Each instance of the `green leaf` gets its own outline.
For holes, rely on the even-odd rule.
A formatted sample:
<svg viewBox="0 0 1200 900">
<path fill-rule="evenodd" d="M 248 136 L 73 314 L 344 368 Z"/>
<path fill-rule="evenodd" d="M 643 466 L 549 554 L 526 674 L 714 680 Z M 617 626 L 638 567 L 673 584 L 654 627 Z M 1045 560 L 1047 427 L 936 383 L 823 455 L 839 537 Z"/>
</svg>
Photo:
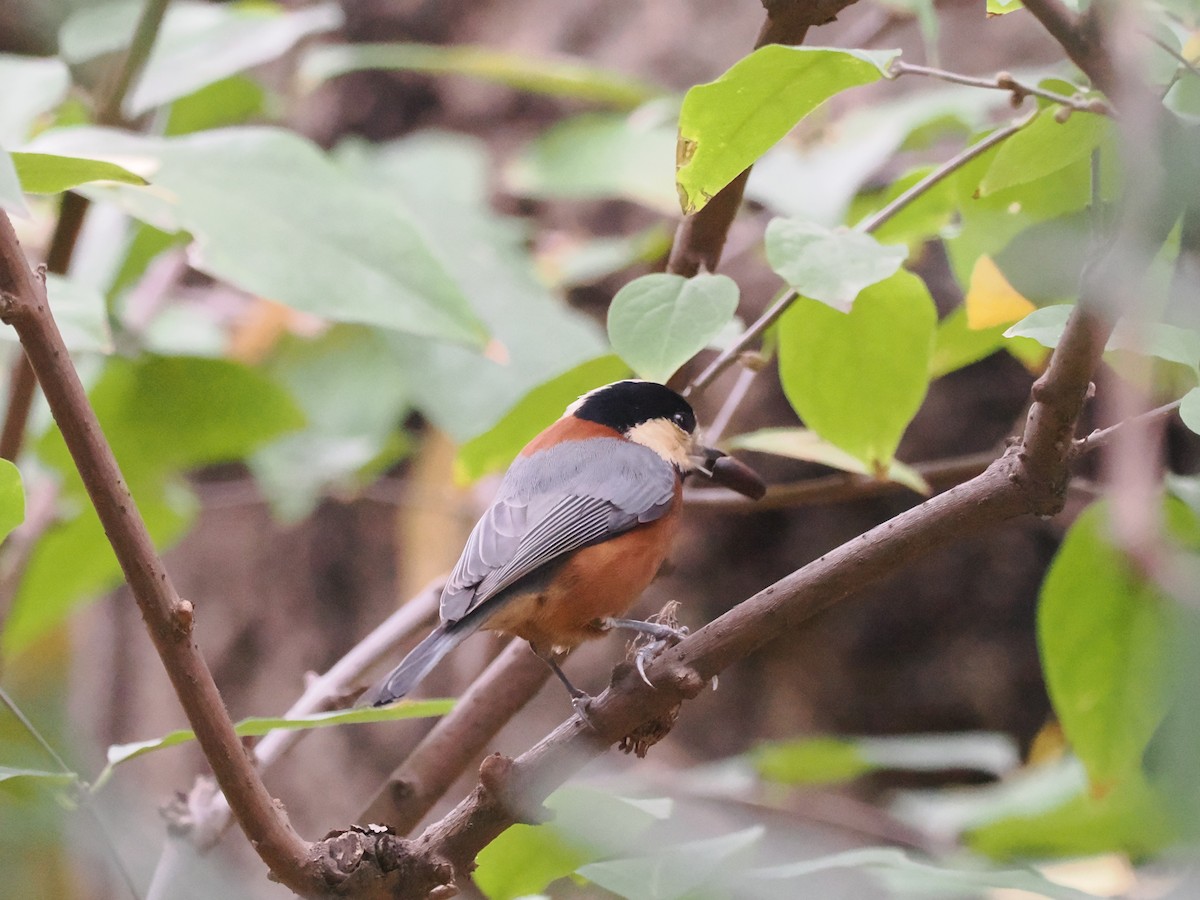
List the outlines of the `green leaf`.
<svg viewBox="0 0 1200 900">
<path fill-rule="evenodd" d="M 628 377 L 629 367 L 616 356 L 607 355 L 584 363 L 536 387 L 505 413 L 503 418 L 487 432 L 470 440 L 460 448 L 455 464 L 456 479 L 468 482 L 507 467 L 525 445 L 541 431 L 561 416 L 568 405 L 589 390 Z"/>
<path fill-rule="evenodd" d="M 73 772 L 48 771 L 0 765 L 0 783 L 21 779 L 32 779 L 58 787 L 66 786 L 77 781 L 79 777 Z"/>
<path fill-rule="evenodd" d="M 327 2 L 286 12 L 274 2 L 212 4 L 178 0 L 170 5 L 145 68 L 123 110 L 134 117 L 236 73 L 280 57 L 305 37 L 333 30 L 341 26 L 343 17 L 336 4 Z M 70 18 L 59 33 L 60 53 L 68 62 L 79 63 L 127 47 L 143 5 L 139 2 L 122 2 L 84 8 Z"/>
<path fill-rule="evenodd" d="M 1098 900 L 1098 896 L 1061 885 L 1030 869 L 999 871 L 989 868 L 953 868 L 913 859 L 907 852 L 894 848 L 879 847 L 856 849 L 810 860 L 746 872 L 748 878 L 773 882 L 796 879 L 833 869 L 864 869 L 873 873 L 887 886 L 887 896 L 909 895 L 926 897 L 947 895 L 962 896 L 979 896 L 985 891 L 1009 890 L 1057 900 Z"/>
<path fill-rule="evenodd" d="M 258 82 L 246 76 L 236 75 L 213 83 L 172 103 L 164 133 L 171 136 L 193 133 L 221 127 L 244 124 L 261 115 L 267 103 L 267 93 Z"/>
<path fill-rule="evenodd" d="M 292 133 L 270 128 L 229 128 L 164 140 L 102 129 L 78 128 L 46 133 L 35 142 L 36 148 L 102 158 L 139 158 L 154 166 L 152 192 L 129 187 L 88 188 L 89 195 L 112 198 L 132 215 L 164 231 L 188 230 L 196 237 L 190 262 L 202 271 L 264 297 L 336 321 L 378 325 L 424 336 L 481 345 L 486 335 L 444 266 L 432 253 L 416 222 L 390 197 L 357 184 L 310 143 Z"/>
<path fill-rule="evenodd" d="M 1122 320 L 1118 322 L 1106 346 L 1106 351 L 1134 352 L 1184 366 L 1194 371 L 1200 370 L 1200 332 L 1160 322 L 1147 323 L 1139 328 L 1130 326 Z M 1038 309 L 1004 331 L 1004 337 L 1028 337 L 1049 348 L 1056 348 L 1074 305 L 1058 304 Z"/>
<path fill-rule="evenodd" d="M 830 738 L 824 737 L 764 743 L 751 752 L 750 761 L 763 779 L 786 784 L 824 784 L 848 781 L 872 771 L 885 770 L 918 771 L 938 771 L 968 769 L 1001 776 L 1020 766 L 1020 756 L 1011 738 L 995 733 L 975 732 L 955 734 L 905 735 L 889 737 Z"/>
<path fill-rule="evenodd" d="M 779 324 L 781 381 L 790 403 L 806 425 L 827 441 L 864 463 L 872 474 L 888 472 L 902 434 L 924 398 L 937 320 L 934 305 L 922 280 L 902 270 L 886 280 L 863 290 L 849 313 L 840 312 L 818 301 L 801 298 L 782 317 Z"/>
<path fill-rule="evenodd" d="M 136 362 L 108 357 L 104 371 L 89 397 L 154 541 L 160 547 L 180 537 L 195 511 L 194 497 L 175 481 L 176 473 L 191 467 L 240 459 L 266 441 L 303 424 L 303 417 L 288 395 L 259 372 L 224 360 L 146 356 Z M 4 631 L 0 649 L 13 655 L 62 621 L 78 604 L 120 581 L 120 569 L 59 433 L 55 428 L 36 447 L 38 458 L 62 474 L 61 499 L 77 511 L 76 517 L 53 528 L 36 544 Z"/>
<path fill-rule="evenodd" d="M 1109 853 L 1124 853 L 1136 859 L 1150 857 L 1178 843 L 1179 836 L 1173 826 L 1162 797 L 1139 776 L 1117 784 L 1101 797 L 1089 791 L 1076 791 L 1067 801 L 1052 803 L 1048 809 L 1009 815 L 971 827 L 965 835 L 965 842 L 971 849 L 994 859 L 1045 859 L 1078 857 Z"/>
<path fill-rule="evenodd" d="M 930 362 L 929 376 L 931 380 L 938 378 L 985 358 L 1003 348 L 1005 325 L 981 329 L 972 329 L 968 326 L 965 306 L 958 306 L 939 323 L 935 338 L 934 350 Z"/>
<path fill-rule="evenodd" d="M 4 102 L 0 104 L 0 145 L 19 146 L 25 141 L 38 118 L 58 105 L 66 96 L 70 81 L 69 71 L 61 59 L 49 57 L 36 57 L 0 54 L 0 84 L 4 85 Z"/>
<path fill-rule="evenodd" d="M 1086 767 L 1096 795 L 1140 776 L 1143 752 L 1166 712 L 1173 663 L 1171 659 L 1172 635 L 1179 630 L 1178 613 L 1156 587 L 1138 574 L 1129 559 L 1107 539 L 1109 507 L 1098 502 L 1084 511 L 1070 528 L 1043 583 L 1038 612 L 1039 644 L 1048 691 L 1067 738 Z M 1185 503 L 1168 497 L 1164 509 L 1169 533 L 1194 543 L 1200 527 Z"/>
<path fill-rule="evenodd" d="M 278 518 L 293 523 L 307 515 L 330 487 L 354 489 L 360 480 L 359 473 L 373 473 L 395 462 L 405 448 L 397 432 L 411 405 L 411 387 L 405 365 L 378 331 L 359 326 L 336 326 L 312 341 L 288 336 L 270 360 L 266 370 L 280 384 L 288 388 L 308 419 L 302 430 L 290 432 L 256 451 L 248 462 Z"/>
<path fill-rule="evenodd" d="M 820 301 L 844 312 L 848 311 L 861 290 L 894 274 L 909 254 L 904 246 L 885 246 L 869 235 L 844 229 L 832 230 L 814 223 L 792 219 L 773 219 L 766 229 L 766 254 L 772 269 L 800 295 Z"/>
<path fill-rule="evenodd" d="M 138 185 L 148 185 L 147 179 L 111 162 L 75 157 L 35 153 L 13 152 L 11 156 L 23 188 L 26 192 L 40 194 L 55 194 L 90 182 L 115 182 Z"/>
<path fill-rule="evenodd" d="M 670 251 L 673 235 L 661 222 L 632 234 L 609 237 L 592 237 L 577 241 L 556 242 L 539 248 L 536 263 L 541 276 L 553 287 L 560 288 L 590 285 L 639 263 L 653 264 L 664 258 Z"/>
<path fill-rule="evenodd" d="M 1061 124 L 1055 117 L 1060 107 L 1048 106 L 1039 112 L 1032 122 L 1001 145 L 980 185 L 980 193 L 985 196 L 1021 184 L 1028 183 L 1058 172 L 1079 161 L 1089 158 L 1092 151 L 1111 135 L 1112 123 L 1106 116 L 1076 112 Z"/>
<path fill-rule="evenodd" d="M 1004 15 L 1024 8 L 1021 0 L 987 0 L 986 5 L 986 11 L 988 16 Z"/>
<path fill-rule="evenodd" d="M 260 737 L 274 730 L 302 731 L 351 724 L 361 724 L 442 716 L 451 711 L 456 703 L 452 698 L 418 701 L 404 700 L 386 707 L 367 707 L 336 710 L 288 718 L 282 717 L 250 717 L 235 723 L 235 731 L 241 737 Z M 155 751 L 195 740 L 195 733 L 189 729 L 180 729 L 158 738 L 110 746 L 106 752 L 107 765 L 96 780 L 96 788 L 106 782 L 117 765 Z"/>
<path fill-rule="evenodd" d="M 483 354 L 471 348 L 396 335 L 389 339 L 395 353 L 406 365 L 413 403 L 429 420 L 460 443 L 487 430 L 524 395 L 547 380 L 608 350 L 596 324 L 551 293 L 536 273 L 529 251 L 530 239 L 524 221 L 497 215 L 490 206 L 490 152 L 480 140 L 459 135 L 426 132 L 382 147 L 355 142 L 338 147 L 337 158 L 348 171 L 377 191 L 391 191 L 411 210 L 436 257 L 441 260 L 492 336 Z"/>
<path fill-rule="evenodd" d="M 678 207 L 671 180 L 675 133 L 661 117 L 648 116 L 646 109 L 633 116 L 604 113 L 590 113 L 566 120 L 549 128 L 527 147 L 504 171 L 505 187 L 514 194 L 535 198 L 579 200 L 618 198 L 647 206 L 664 214 L 676 214 Z"/>
<path fill-rule="evenodd" d="M 899 51 L 855 51 L 770 44 L 743 58 L 715 81 L 694 87 L 686 94 L 680 114 L 676 181 L 684 214 L 693 214 L 822 103 L 843 90 L 883 79 Z"/>
<path fill-rule="evenodd" d="M 350 72 L 369 70 L 392 70 L 467 76 L 533 93 L 561 97 L 630 110 L 665 93 L 659 87 L 575 60 L 559 58 L 533 58 L 526 54 L 508 52 L 481 46 L 460 45 L 451 47 L 416 43 L 392 43 L 388 44 L 350 44 L 317 46 L 307 53 L 300 66 L 299 77 L 303 85 L 311 90 L 328 80 Z"/>
<path fill-rule="evenodd" d="M 48 299 L 57 324 L 69 350 L 102 353 L 113 353 L 114 346 L 104 297 L 100 292 L 76 278 L 47 273 L 45 282 Z"/>
<path fill-rule="evenodd" d="M 860 459 L 824 440 L 812 430 L 801 428 L 769 428 L 736 436 L 726 442 L 731 449 L 741 449 L 777 455 L 822 464 L 848 472 L 877 478 L 884 477 L 888 480 L 905 485 L 917 493 L 927 496 L 933 492 L 928 484 L 916 470 L 894 459 L 883 475 L 871 469 Z"/>
<path fill-rule="evenodd" d="M 745 861 L 764 836 L 765 829 L 760 825 L 714 838 L 671 845 L 644 848 L 643 855 L 588 864 L 578 869 L 578 874 L 619 896 L 641 900 L 673 900 L 697 895 L 710 896 L 723 885 L 727 888 L 735 884 L 741 885 Z"/>
<path fill-rule="evenodd" d="M 796 741 L 770 742 L 759 746 L 750 754 L 750 760 L 759 776 L 769 781 L 792 785 L 830 784 L 848 781 L 874 770 L 874 766 L 864 759 L 852 741 L 834 738 L 810 738 Z"/>
<path fill-rule="evenodd" d="M 635 800 L 584 787 L 567 787 L 556 790 L 544 804 L 554 812 L 554 819 L 541 826 L 518 825 L 508 829 L 480 853 L 474 879 L 491 900 L 506 900 L 540 893 L 555 880 L 570 875 L 584 863 L 615 854 L 632 852 L 638 845 L 639 838 L 653 825 L 668 816 L 672 807 L 669 800 Z"/>
<path fill-rule="evenodd" d="M 25 503 L 21 473 L 14 464 L 7 460 L 0 460 L 0 541 L 4 538 L 23 522 L 25 514 Z"/>
<path fill-rule="evenodd" d="M 1192 388 L 1182 399 L 1179 411 L 1180 416 L 1184 424 L 1195 433 L 1200 434 L 1200 388 Z"/>
<path fill-rule="evenodd" d="M 739 293 L 736 283 L 726 276 L 702 273 L 689 279 L 673 274 L 655 273 L 640 277 L 622 287 L 613 299 L 608 312 L 608 333 L 614 349 L 641 378 L 665 383 L 675 371 L 716 337 L 733 317 L 738 305 Z"/>
</svg>

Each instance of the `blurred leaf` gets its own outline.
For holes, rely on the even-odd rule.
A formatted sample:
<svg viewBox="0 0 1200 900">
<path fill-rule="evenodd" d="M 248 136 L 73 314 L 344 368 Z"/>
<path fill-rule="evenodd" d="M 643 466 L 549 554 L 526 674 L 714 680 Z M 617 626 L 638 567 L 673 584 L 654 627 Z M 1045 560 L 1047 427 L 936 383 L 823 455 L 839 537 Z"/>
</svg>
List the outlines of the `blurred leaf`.
<svg viewBox="0 0 1200 900">
<path fill-rule="evenodd" d="M 182 535 L 195 510 L 193 496 L 174 481 L 176 473 L 190 467 L 239 459 L 264 442 L 303 423 L 303 418 L 287 394 L 258 372 L 227 361 L 180 357 L 144 357 L 136 362 L 111 356 L 89 397 L 153 539 L 161 547 Z M 38 442 L 37 456 L 63 476 L 61 499 L 75 516 L 51 528 L 39 542 L 30 559 L 0 643 L 4 653 L 14 655 L 64 619 L 76 605 L 119 582 L 121 571 L 56 428 Z"/>
<path fill-rule="evenodd" d="M 538 280 L 528 248 L 528 238 L 523 221 L 496 215 L 490 208 L 489 155 L 486 146 L 477 139 L 441 133 L 422 133 L 380 148 L 352 142 L 339 147 L 337 157 L 343 166 L 377 191 L 387 188 L 411 209 L 433 251 L 467 297 L 493 337 L 482 354 L 466 347 L 394 336 L 390 341 L 398 357 L 405 361 L 414 405 L 434 424 L 460 443 L 489 429 L 530 390 L 569 369 L 607 351 L 596 323 L 570 308 Z"/>
<path fill-rule="evenodd" d="M 676 180 L 684 214 L 694 213 L 791 130 L 805 115 L 842 90 L 882 79 L 899 51 L 855 51 L 771 44 L 758 49 L 735 64 L 714 82 L 694 87 L 686 94 L 680 114 Z"/>
<path fill-rule="evenodd" d="M 75 497 L 72 518 L 51 528 L 38 542 L 30 558 L 0 640 L 0 651 L 9 659 L 36 645 L 37 640 L 59 625 L 79 606 L 120 583 L 123 575 L 100 522 L 90 507 L 84 508 L 82 497 Z M 182 537 L 197 511 L 193 496 L 180 486 L 151 483 L 131 489 L 144 522 L 157 547 L 166 547 Z M 82 494 L 82 487 L 76 487 L 73 493 Z M 129 480 L 129 468 L 122 469 Z"/>
<path fill-rule="evenodd" d="M 1076 112 L 1061 124 L 1055 117 L 1061 107 L 1047 106 L 1041 110 L 1030 124 L 1002 143 L 979 186 L 981 195 L 985 196 L 1021 184 L 1032 182 L 1060 171 L 1074 163 L 1089 159 L 1092 151 L 1112 132 L 1112 122 L 1106 116 Z"/>
<path fill-rule="evenodd" d="M 148 184 L 146 179 L 111 162 L 50 154 L 13 152 L 11 156 L 24 190 L 29 193 L 48 194 L 59 193 L 85 183 L 107 181 L 138 185 Z"/>
<path fill-rule="evenodd" d="M 739 294 L 737 284 L 727 276 L 702 273 L 690 278 L 664 273 L 654 273 L 637 278 L 620 289 L 610 304 L 607 318 L 609 337 L 614 349 L 641 378 L 664 383 L 686 362 L 706 346 L 730 321 L 737 309 Z"/>
<path fill-rule="evenodd" d="M 629 852 L 637 847 L 639 838 L 655 823 L 670 814 L 670 800 L 632 800 L 589 788 L 573 786 L 557 789 L 544 804 L 554 812 L 554 819 L 541 826 L 518 825 L 508 829 L 480 853 L 474 879 L 490 900 L 505 900 L 539 893 L 555 880 L 569 875 L 586 862 L 617 853 Z"/>
<path fill-rule="evenodd" d="M 19 216 L 29 216 L 18 174 L 9 153 L 0 146 L 0 208 Z"/>
<path fill-rule="evenodd" d="M 1154 584 L 1146 581 L 1107 536 L 1110 507 L 1098 502 L 1083 512 L 1068 531 L 1043 584 L 1038 609 L 1038 633 L 1043 669 L 1053 706 L 1073 749 L 1086 766 L 1094 794 L 1098 796 L 1140 776 L 1143 752 L 1165 715 L 1172 676 L 1171 637 L 1179 629 L 1178 614 Z M 1200 524 L 1185 504 L 1168 496 L 1163 510 L 1170 535 L 1192 547 L 1200 544 Z"/>
<path fill-rule="evenodd" d="M 468 76 L 510 87 L 516 90 L 580 100 L 623 109 L 632 109 L 665 93 L 659 87 L 573 59 L 563 58 L 541 58 L 479 46 L 460 45 L 451 47 L 416 43 L 367 44 L 318 45 L 306 54 L 300 66 L 299 79 L 309 89 L 346 73 L 367 70 L 393 70 Z"/>
<path fill-rule="evenodd" d="M 577 873 L 599 886 L 630 900 L 672 900 L 714 890 L 721 884 L 743 884 L 744 861 L 766 832 L 762 826 L 756 826 L 715 838 L 665 846 L 655 846 L 652 855 L 607 860 L 582 866 Z"/>
<path fill-rule="evenodd" d="M 104 299 L 100 292 L 74 278 L 47 273 L 45 282 L 47 294 L 55 320 L 62 334 L 65 343 L 70 350 L 103 353 L 113 353 L 113 342 Z M 4 329 L 2 335 L 3 340 L 16 340 L 10 329 Z"/>
<path fill-rule="evenodd" d="M 844 312 L 848 311 L 861 290 L 894 274 L 909 254 L 904 246 L 885 246 L 869 235 L 845 229 L 831 230 L 814 223 L 788 219 L 774 219 L 768 225 L 765 236 L 767 257 L 772 269 L 801 296 L 818 300 Z"/>
<path fill-rule="evenodd" d="M 812 430 L 801 428 L 767 428 L 733 437 L 725 442 L 732 449 L 742 449 L 771 454 L 822 464 L 845 471 L 877 478 L 882 477 L 858 458 L 824 440 Z M 886 479 L 906 486 L 916 492 L 926 496 L 932 493 L 930 486 L 914 468 L 893 459 L 886 471 Z"/>
<path fill-rule="evenodd" d="M 287 387 L 308 419 L 304 429 L 291 432 L 258 449 L 248 462 L 277 515 L 286 522 L 295 522 L 307 515 L 327 488 L 349 482 L 353 487 L 357 473 L 376 470 L 394 462 L 403 448 L 398 432 L 410 404 L 411 388 L 406 367 L 379 333 L 361 326 L 336 326 L 312 341 L 289 336 L 267 364 L 268 373 L 280 384 Z"/>
<path fill-rule="evenodd" d="M 1176 844 L 1178 837 L 1169 820 L 1161 797 L 1138 776 L 1121 782 L 1101 797 L 1087 791 L 1078 792 L 1070 799 L 1043 812 L 1002 818 L 974 828 L 967 833 L 966 840 L 971 849 L 995 859 L 1068 858 L 1111 852 L 1125 853 L 1136 859 L 1149 856 Z"/>
<path fill-rule="evenodd" d="M 485 334 L 444 266 L 436 259 L 412 217 L 390 197 L 360 185 L 332 164 L 315 146 L 292 133 L 272 128 L 228 128 L 175 138 L 159 139 L 102 129 L 78 128 L 46 133 L 35 143 L 37 147 L 106 158 L 138 159 L 154 168 L 153 188 L 87 188 L 89 195 L 113 199 L 135 216 L 164 231 L 188 230 L 196 237 L 191 262 L 204 272 L 265 297 L 332 320 L 377 325 L 435 338 L 482 344 Z"/>
<path fill-rule="evenodd" d="M 986 11 L 988 16 L 1002 15 L 1019 10 L 1024 8 L 1021 0 L 987 0 L 986 5 Z"/>
<path fill-rule="evenodd" d="M 539 274 L 551 286 L 559 288 L 593 284 L 639 263 L 652 263 L 665 257 L 670 249 L 673 236 L 661 222 L 633 234 L 610 237 L 590 237 L 578 240 L 554 240 L 537 249 L 536 263 Z"/>
<path fill-rule="evenodd" d="M 25 514 L 25 503 L 21 473 L 14 464 L 7 460 L 0 460 L 0 540 L 8 536 L 10 532 L 23 522 Z"/>
<path fill-rule="evenodd" d="M 671 172 L 675 134 L 662 118 L 642 110 L 630 116 L 608 113 L 589 113 L 565 120 L 549 128 L 527 147 L 505 170 L 504 177 L 508 190 L 515 194 L 535 198 L 552 198 L 574 200 L 618 198 L 641 204 L 668 215 L 677 214 L 678 204 L 672 189 Z"/>
<path fill-rule="evenodd" d="M 242 737 L 260 737 L 274 730 L 309 730 L 334 726 L 392 721 L 441 716 L 451 711 L 456 703 L 452 698 L 418 701 L 404 700 L 385 707 L 367 707 L 336 710 L 288 718 L 282 717 L 250 717 L 235 723 L 235 732 Z M 160 738 L 110 746 L 106 753 L 107 764 L 96 780 L 95 786 L 99 787 L 107 781 L 116 766 L 151 752 L 195 740 L 195 733 L 189 729 L 180 729 L 169 733 Z"/>
<path fill-rule="evenodd" d="M 1119 321 L 1106 346 L 1106 351 L 1120 350 L 1151 356 L 1187 367 L 1195 372 L 1200 367 L 1200 332 L 1160 322 L 1146 324 L 1140 329 L 1129 328 L 1123 321 Z M 1060 304 L 1037 309 L 1004 332 L 1005 337 L 1028 337 L 1049 348 L 1056 347 L 1074 306 Z"/>
<path fill-rule="evenodd" d="M 584 363 L 536 387 L 505 413 L 503 418 L 488 431 L 470 440 L 460 448 L 455 464 L 456 479 L 468 482 L 506 468 L 528 442 L 562 415 L 567 406 L 589 390 L 628 377 L 628 366 L 616 356 L 607 355 Z"/>
<path fill-rule="evenodd" d="M 810 738 L 761 744 L 751 754 L 751 761 L 762 778 L 786 784 L 818 784 L 848 781 L 868 772 L 882 770 L 917 771 L 922 772 L 965 769 L 984 772 L 998 776 L 1004 775 L 1020 766 L 1020 755 L 1012 739 L 1005 735 L 987 732 L 958 733 L 844 738 Z"/>
<path fill-rule="evenodd" d="M 1057 884 L 1032 869 L 1000 871 L 984 867 L 972 869 L 947 867 L 914 859 L 901 849 L 880 847 L 857 849 L 811 860 L 754 870 L 746 874 L 751 878 L 772 881 L 795 879 L 831 869 L 846 868 L 871 870 L 887 886 L 888 896 L 907 895 L 927 897 L 948 893 L 956 896 L 967 890 L 972 896 L 989 889 L 1028 892 L 1054 900 L 1096 900 L 1097 896 Z"/>
<path fill-rule="evenodd" d="M 971 329 L 967 323 L 968 314 L 964 306 L 959 306 L 940 321 L 935 338 L 934 350 L 930 362 L 929 376 L 931 380 L 938 378 L 985 358 L 1004 347 L 1004 325 L 983 329 Z"/>
<path fill-rule="evenodd" d="M 18 779 L 34 779 L 57 786 L 66 786 L 75 782 L 78 777 L 74 772 L 49 771 L 21 768 L 16 768 L 0 764 L 0 782 L 8 782 Z"/>
<path fill-rule="evenodd" d="M 241 71 L 278 58 L 307 36 L 334 30 L 342 24 L 343 16 L 336 3 L 323 3 L 286 12 L 278 4 L 265 2 L 213 4 L 174 0 L 167 13 L 146 66 L 124 108 L 126 115 L 136 116 Z M 119 2 L 84 8 L 70 17 L 59 33 L 60 54 L 70 63 L 78 63 L 127 47 L 143 5 L 139 2 Z"/>
<path fill-rule="evenodd" d="M 988 255 L 981 255 L 977 260 L 963 304 L 966 314 L 967 327 L 972 330 L 992 330 L 999 326 L 1006 326 L 1018 321 L 1033 311 L 1036 307 L 1013 288 Z"/>
<path fill-rule="evenodd" d="M 863 462 L 871 473 L 887 472 L 903 432 L 925 397 L 937 312 L 922 280 L 902 270 L 886 280 L 863 290 L 849 313 L 842 313 L 818 301 L 801 298 L 780 318 L 780 372 L 785 394 L 802 420 L 821 437 Z"/>
<path fill-rule="evenodd" d="M 262 113 L 266 104 L 266 90 L 256 81 L 246 76 L 236 75 L 212 83 L 191 94 L 180 98 L 171 104 L 165 134 L 174 136 L 245 123 Z"/>
<path fill-rule="evenodd" d="M 1180 417 L 1186 426 L 1195 433 L 1200 434 L 1200 388 L 1194 388 L 1183 396 L 1179 411 Z"/>
<path fill-rule="evenodd" d="M 59 58 L 22 56 L 0 53 L 0 84 L 4 85 L 4 101 L 0 106 L 0 145 L 19 146 L 26 140 L 39 117 L 53 109 L 66 97 L 70 81 L 70 72 Z"/>
<path fill-rule="evenodd" d="M 770 781 L 792 785 L 828 784 L 849 781 L 875 769 L 860 753 L 853 741 L 834 738 L 810 738 L 796 741 L 769 742 L 754 749 L 749 756 L 760 777 Z"/>
</svg>

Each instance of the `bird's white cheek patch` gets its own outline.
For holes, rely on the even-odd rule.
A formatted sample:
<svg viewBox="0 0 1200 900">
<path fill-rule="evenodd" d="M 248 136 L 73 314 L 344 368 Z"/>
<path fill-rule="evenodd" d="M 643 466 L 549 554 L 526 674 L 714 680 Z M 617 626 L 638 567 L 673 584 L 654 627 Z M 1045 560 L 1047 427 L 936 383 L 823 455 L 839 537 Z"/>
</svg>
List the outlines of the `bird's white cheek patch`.
<svg viewBox="0 0 1200 900">
<path fill-rule="evenodd" d="M 635 426 L 625 434 L 628 439 L 649 448 L 684 473 L 694 468 L 688 453 L 692 442 L 690 436 L 685 431 L 666 419 L 655 419 Z"/>
</svg>

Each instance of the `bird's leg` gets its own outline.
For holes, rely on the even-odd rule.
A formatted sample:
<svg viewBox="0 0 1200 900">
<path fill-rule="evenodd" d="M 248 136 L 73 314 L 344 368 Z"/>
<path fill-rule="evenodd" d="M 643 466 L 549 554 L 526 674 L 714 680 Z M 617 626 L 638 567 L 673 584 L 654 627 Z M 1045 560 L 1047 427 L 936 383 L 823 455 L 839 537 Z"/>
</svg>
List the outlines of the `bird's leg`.
<svg viewBox="0 0 1200 900">
<path fill-rule="evenodd" d="M 576 712 L 586 724 L 593 725 L 588 715 L 588 709 L 593 698 L 585 692 L 573 685 L 558 663 L 559 654 L 551 650 L 544 650 L 536 645 L 530 644 L 532 650 L 551 670 L 567 690 L 571 698 L 571 703 Z"/>
<path fill-rule="evenodd" d="M 689 633 L 686 627 L 673 627 L 663 623 L 610 617 L 601 622 L 606 629 L 623 628 L 634 631 L 654 638 L 637 650 L 634 660 L 636 669 L 644 682 L 649 686 L 654 687 L 645 670 L 646 663 L 662 651 L 683 639 Z"/>
</svg>

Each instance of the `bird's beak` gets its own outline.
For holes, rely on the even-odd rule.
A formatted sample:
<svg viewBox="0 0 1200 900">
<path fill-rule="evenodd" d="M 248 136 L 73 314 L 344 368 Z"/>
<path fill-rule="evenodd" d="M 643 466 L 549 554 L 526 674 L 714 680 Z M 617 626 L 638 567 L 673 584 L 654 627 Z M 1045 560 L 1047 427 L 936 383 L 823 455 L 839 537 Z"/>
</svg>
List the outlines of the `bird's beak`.
<svg viewBox="0 0 1200 900">
<path fill-rule="evenodd" d="M 760 476 L 749 467 L 732 457 L 717 449 L 697 444 L 693 448 L 692 459 L 694 466 L 694 471 L 715 484 L 729 488 L 753 500 L 759 500 L 765 495 L 767 486 Z"/>
</svg>

